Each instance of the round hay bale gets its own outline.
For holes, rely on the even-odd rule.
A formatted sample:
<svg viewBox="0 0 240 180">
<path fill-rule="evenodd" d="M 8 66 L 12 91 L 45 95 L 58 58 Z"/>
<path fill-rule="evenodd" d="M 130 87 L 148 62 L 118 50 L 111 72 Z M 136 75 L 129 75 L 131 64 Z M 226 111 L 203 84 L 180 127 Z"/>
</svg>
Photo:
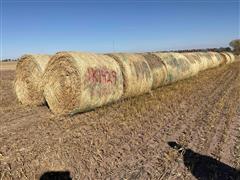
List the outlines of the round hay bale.
<svg viewBox="0 0 240 180">
<path fill-rule="evenodd" d="M 159 56 L 166 66 L 167 72 L 167 77 L 165 83 L 165 84 L 169 84 L 176 81 L 187 78 L 193 75 L 195 70 L 193 70 L 191 64 L 188 60 L 183 54 L 177 53 L 152 53 L 155 54 L 158 58 Z"/>
<path fill-rule="evenodd" d="M 220 54 L 224 59 L 224 64 L 230 64 L 232 62 L 232 58 L 231 58 L 230 54 L 229 54 L 226 52 L 221 52 Z"/>
<path fill-rule="evenodd" d="M 108 55 L 116 60 L 120 66 L 123 74 L 124 82 L 124 91 L 123 96 L 126 97 L 131 97 L 143 94 L 148 92 L 152 90 L 151 89 L 153 81 L 153 76 L 150 68 L 146 60 L 142 55 L 138 54 L 118 53 L 111 53 L 113 54 L 108 54 Z"/>
<path fill-rule="evenodd" d="M 20 58 L 20 59 L 17 64 L 16 68 L 15 89 L 16 94 L 18 99 L 22 104 L 27 105 L 40 105 L 44 104 L 45 101 L 43 95 L 43 90 L 41 85 L 42 81 L 42 77 L 46 67 L 50 59 L 50 55 L 25 55 Z"/>
<path fill-rule="evenodd" d="M 226 55 L 227 53 L 230 57 L 230 62 L 231 60 L 230 64 L 231 63 L 235 61 L 235 57 L 233 53 L 229 52 L 226 52 Z"/>
<path fill-rule="evenodd" d="M 218 58 L 217 55 L 219 53 L 215 52 L 208 52 L 208 53 L 210 56 L 213 63 L 213 67 L 217 67 L 218 66 L 223 62 L 220 61 L 222 60 Z"/>
<path fill-rule="evenodd" d="M 225 60 L 223 56 L 221 56 L 221 54 L 217 52 L 212 52 L 213 55 L 217 58 L 219 65 L 220 65 L 224 64 Z"/>
<path fill-rule="evenodd" d="M 204 70 L 215 67 L 215 64 L 211 56 L 208 52 L 197 52 L 197 54 L 200 58 L 201 60 L 204 64 L 204 69 L 202 70 Z"/>
<path fill-rule="evenodd" d="M 114 59 L 109 56 L 91 53 L 71 52 L 61 52 L 52 57 L 48 65 L 44 74 L 44 95 L 48 104 L 50 108 L 54 113 L 61 114 L 74 114 L 80 112 L 87 111 L 94 108 L 116 101 L 120 99 L 123 93 L 123 79 L 121 70 L 118 64 Z"/>
<path fill-rule="evenodd" d="M 192 61 L 195 61 L 196 65 L 196 71 L 198 72 L 204 70 L 205 66 L 205 64 L 201 59 L 197 53 L 193 52 L 189 52 L 185 53 L 181 53 L 191 62 Z M 193 65 L 193 62 L 192 63 Z"/>
<path fill-rule="evenodd" d="M 165 83 L 167 76 L 167 71 L 166 66 L 163 62 L 160 57 L 156 56 L 155 54 L 149 53 L 144 53 L 143 55 L 145 58 L 152 72 L 153 78 L 152 89 L 158 88 L 159 87 L 165 84 Z"/>
<path fill-rule="evenodd" d="M 204 64 L 202 64 L 200 59 L 196 54 L 192 53 L 180 53 L 182 54 L 187 58 L 191 65 L 192 73 L 193 71 L 192 76 L 198 74 L 198 73 L 201 69 L 201 66 Z"/>
</svg>

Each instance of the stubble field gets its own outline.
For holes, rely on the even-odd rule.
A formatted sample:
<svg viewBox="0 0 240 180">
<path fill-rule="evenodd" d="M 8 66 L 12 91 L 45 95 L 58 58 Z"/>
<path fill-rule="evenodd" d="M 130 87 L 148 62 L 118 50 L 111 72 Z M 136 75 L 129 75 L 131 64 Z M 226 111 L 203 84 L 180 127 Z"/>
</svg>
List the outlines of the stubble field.
<svg viewBox="0 0 240 180">
<path fill-rule="evenodd" d="M 202 72 L 197 76 L 168 86 L 159 88 L 151 93 L 139 97 L 127 99 L 95 110 L 70 117 L 59 117 L 52 114 L 46 106 L 40 107 L 25 107 L 19 104 L 14 93 L 13 85 L 15 73 L 14 69 L 15 64 L 1 65 L 0 92 L 1 97 L 0 106 L 0 179 L 38 179 L 45 173 L 51 171 L 68 171 L 74 179 L 193 179 L 204 177 L 204 172 L 195 172 L 200 170 L 194 168 L 199 165 L 194 156 L 188 159 L 189 163 L 185 162 L 185 156 L 180 154 L 168 145 L 168 141 L 174 141 L 195 152 L 198 158 L 207 155 L 217 160 L 217 166 L 221 166 L 223 162 L 236 173 L 240 167 L 240 61 L 231 64 Z M 206 158 L 206 164 L 211 164 L 213 160 Z M 214 167 L 216 172 L 218 171 L 218 167 Z"/>
</svg>

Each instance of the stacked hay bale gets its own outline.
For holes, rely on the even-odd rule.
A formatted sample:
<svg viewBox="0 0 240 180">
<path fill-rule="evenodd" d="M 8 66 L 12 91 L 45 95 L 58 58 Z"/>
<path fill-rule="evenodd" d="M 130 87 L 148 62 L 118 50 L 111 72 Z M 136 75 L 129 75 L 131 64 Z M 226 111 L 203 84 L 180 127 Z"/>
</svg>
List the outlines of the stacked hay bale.
<svg viewBox="0 0 240 180">
<path fill-rule="evenodd" d="M 140 95 L 146 93 L 150 91 L 153 83 L 153 77 L 152 72 L 146 60 L 143 56 L 139 54 L 119 53 L 113 53 L 107 55 L 109 56 L 116 60 L 120 67 L 123 75 L 124 83 L 123 81 L 124 89 L 123 97 L 131 97 Z"/>
<path fill-rule="evenodd" d="M 56 54 L 50 61 L 44 75 L 44 95 L 48 104 L 50 108 L 54 113 L 61 114 L 75 113 L 89 110 L 100 106 L 120 99 L 123 94 L 123 79 L 122 72 L 117 62 L 112 58 L 106 55 L 95 54 L 91 53 L 71 52 L 62 52 Z"/>
<path fill-rule="evenodd" d="M 18 99 L 22 104 L 27 105 L 39 105 L 44 104 L 45 101 L 43 96 L 42 77 L 48 63 L 50 59 L 50 55 L 25 55 L 20 58 L 16 68 L 15 90 Z"/>
</svg>

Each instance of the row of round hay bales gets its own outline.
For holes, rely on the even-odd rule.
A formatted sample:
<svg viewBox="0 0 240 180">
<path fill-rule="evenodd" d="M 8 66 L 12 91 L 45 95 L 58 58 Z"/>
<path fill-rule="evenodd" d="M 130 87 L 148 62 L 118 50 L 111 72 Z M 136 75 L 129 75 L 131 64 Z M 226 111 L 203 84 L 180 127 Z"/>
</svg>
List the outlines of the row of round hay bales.
<svg viewBox="0 0 240 180">
<path fill-rule="evenodd" d="M 199 65 L 195 59 L 194 58 L 190 59 L 183 55 L 184 54 L 176 53 L 146 53 L 142 55 L 146 58 L 146 59 L 149 64 L 151 69 L 153 73 L 153 82 L 152 89 L 168 84 L 193 76 L 197 74 L 199 70 Z"/>
<path fill-rule="evenodd" d="M 45 101 L 43 96 L 42 79 L 43 74 L 50 59 L 50 55 L 25 55 L 20 58 L 20 59 L 17 65 L 16 70 L 15 87 L 15 91 L 19 101 L 23 104 L 26 105 L 40 105 L 44 103 Z"/>
<path fill-rule="evenodd" d="M 212 52 L 206 53 L 202 52 L 192 53 L 146 53 L 138 54 L 122 53 L 100 54 L 76 52 L 61 52 L 54 55 L 50 60 L 50 56 L 42 55 L 31 55 L 22 57 L 18 64 L 15 84 L 17 96 L 23 104 L 34 105 L 38 105 L 43 104 L 46 100 L 51 110 L 57 114 L 72 114 L 89 110 L 118 100 L 122 98 L 137 96 L 148 92 L 152 89 L 184 79 L 196 75 L 198 72 L 206 69 L 233 62 L 235 57 L 228 53 L 218 53 Z"/>
</svg>

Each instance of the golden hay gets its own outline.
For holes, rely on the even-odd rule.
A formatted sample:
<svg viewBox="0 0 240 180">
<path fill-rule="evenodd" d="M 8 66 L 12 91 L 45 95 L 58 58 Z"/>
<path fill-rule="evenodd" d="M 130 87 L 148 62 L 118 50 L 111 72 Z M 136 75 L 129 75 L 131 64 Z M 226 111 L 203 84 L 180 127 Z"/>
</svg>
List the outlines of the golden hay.
<svg viewBox="0 0 240 180">
<path fill-rule="evenodd" d="M 219 65 L 220 65 L 224 64 L 225 60 L 224 58 L 220 53 L 216 52 L 209 52 L 213 55 L 213 57 L 214 55 L 217 60 Z"/>
<path fill-rule="evenodd" d="M 159 87 L 165 84 L 165 83 L 167 76 L 167 71 L 166 66 L 163 62 L 160 57 L 156 56 L 155 54 L 149 53 L 144 53 L 143 55 L 145 58 L 152 72 L 153 78 L 152 89 L 158 88 Z"/>
<path fill-rule="evenodd" d="M 233 53 L 229 52 L 226 52 L 226 55 L 227 53 L 230 57 L 230 63 L 234 62 L 235 61 L 235 57 Z"/>
<path fill-rule="evenodd" d="M 21 57 L 17 65 L 16 70 L 15 89 L 17 97 L 20 102 L 25 105 L 39 105 L 44 104 L 45 101 L 43 95 L 43 90 L 41 86 L 42 80 L 42 76 L 48 63 L 50 59 L 50 55 L 26 55 Z"/>
<path fill-rule="evenodd" d="M 218 66 L 222 63 L 220 58 L 219 60 L 216 54 L 219 54 L 215 52 L 206 52 L 210 55 L 211 59 L 212 63 L 213 63 L 213 67 L 217 67 Z"/>
<path fill-rule="evenodd" d="M 224 64 L 230 64 L 231 62 L 231 58 L 227 53 L 223 52 L 221 53 L 220 53 L 224 59 Z"/>
<path fill-rule="evenodd" d="M 201 59 L 197 53 L 193 52 L 185 52 L 187 53 L 182 53 L 190 62 L 194 62 L 194 60 L 197 65 L 196 66 L 196 72 L 197 72 L 201 71 L 205 69 L 205 62 L 201 60 Z"/>
<path fill-rule="evenodd" d="M 130 97 L 140 95 L 149 92 L 151 89 L 153 81 L 153 78 L 151 70 L 146 60 L 142 55 L 138 54 L 118 53 L 111 53 L 113 54 L 108 54 L 109 56 L 114 58 L 117 61 L 121 68 L 124 80 L 124 92 L 123 96 L 126 97 Z"/>
<path fill-rule="evenodd" d="M 44 75 L 44 95 L 49 106 L 51 110 L 55 113 L 61 114 L 65 114 L 69 113 L 72 114 L 89 110 L 120 99 L 123 94 L 123 79 L 121 70 L 117 62 L 112 58 L 108 56 L 104 55 L 90 53 L 72 52 L 62 52 L 56 54 L 50 61 Z"/>
<path fill-rule="evenodd" d="M 224 64 L 229 64 L 233 62 L 234 61 L 233 58 L 234 60 L 233 54 L 231 57 L 231 53 L 223 52 L 221 53 L 220 53 L 224 59 Z"/>
<path fill-rule="evenodd" d="M 179 53 L 152 53 L 155 54 L 158 58 L 159 56 L 166 66 L 167 70 L 167 78 L 165 82 L 165 84 L 169 84 L 176 81 L 190 77 L 195 74 L 196 69 L 195 71 L 194 67 L 184 55 Z"/>
<path fill-rule="evenodd" d="M 212 59 L 211 55 L 209 53 L 205 52 L 196 52 L 196 53 L 200 58 L 201 60 L 204 64 L 204 66 L 202 70 L 204 70 L 215 67 L 215 64 L 213 60 Z"/>
</svg>

